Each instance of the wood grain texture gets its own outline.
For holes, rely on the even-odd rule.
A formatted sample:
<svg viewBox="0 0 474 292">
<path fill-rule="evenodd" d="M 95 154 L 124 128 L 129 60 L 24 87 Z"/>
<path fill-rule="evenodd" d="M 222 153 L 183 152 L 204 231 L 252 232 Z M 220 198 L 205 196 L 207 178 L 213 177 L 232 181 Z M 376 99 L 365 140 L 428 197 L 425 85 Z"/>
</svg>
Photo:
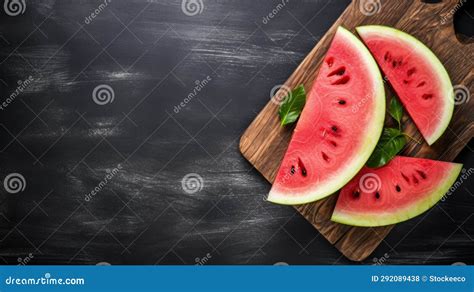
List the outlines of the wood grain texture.
<svg viewBox="0 0 474 292">
<path fill-rule="evenodd" d="M 364 4 L 356 0 L 350 5 L 302 62 L 286 82 L 286 86 L 293 88 L 302 83 L 306 89 L 310 89 L 322 59 L 325 54 L 337 27 L 341 25 L 354 32 L 356 26 L 370 24 L 381 24 L 395 27 L 413 35 L 426 44 L 442 61 L 450 75 L 453 85 L 462 84 L 472 92 L 474 87 L 472 60 L 474 56 L 473 44 L 462 44 L 455 35 L 450 15 L 459 2 L 452 0 L 434 4 L 430 4 L 411 0 L 409 1 L 380 1 L 379 11 L 371 16 L 364 15 L 361 11 Z M 329 219 L 337 199 L 337 195 L 312 203 L 295 207 L 325 238 L 351 260 L 360 261 L 368 257 L 389 233 L 393 226 L 370 228 L 352 227 L 331 222 Z M 276 104 L 269 102 L 258 115 L 243 135 L 240 142 L 240 151 L 268 181 L 272 183 L 291 137 L 294 127 L 281 128 L 279 124 Z M 456 106 L 452 120 L 444 135 L 431 147 L 424 143 L 420 145 L 410 141 L 401 154 L 405 155 L 452 161 L 474 135 L 474 101 L 471 99 L 467 102 Z M 422 137 L 407 115 L 403 118 L 406 132 L 421 141 Z M 387 84 L 386 87 L 387 98 L 391 98 L 394 94 Z"/>
</svg>

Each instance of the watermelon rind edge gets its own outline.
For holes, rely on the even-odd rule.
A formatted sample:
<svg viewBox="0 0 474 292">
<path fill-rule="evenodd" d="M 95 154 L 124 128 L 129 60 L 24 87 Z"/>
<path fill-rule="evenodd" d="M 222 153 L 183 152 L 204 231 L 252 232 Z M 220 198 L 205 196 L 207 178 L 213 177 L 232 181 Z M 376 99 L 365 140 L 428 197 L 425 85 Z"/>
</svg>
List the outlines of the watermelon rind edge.
<svg viewBox="0 0 474 292">
<path fill-rule="evenodd" d="M 347 225 L 363 227 L 374 227 L 390 225 L 399 223 L 415 217 L 427 211 L 443 198 L 443 196 L 447 193 L 458 177 L 461 171 L 463 166 L 462 164 L 453 163 L 450 172 L 434 191 L 429 194 L 427 194 L 425 198 L 395 213 L 365 214 L 345 213 L 335 210 L 332 215 L 331 221 Z"/>
<path fill-rule="evenodd" d="M 385 90 L 381 73 L 375 60 L 365 45 L 353 33 L 341 26 L 336 31 L 346 37 L 348 42 L 355 46 L 364 58 L 368 69 L 370 71 L 368 75 L 373 77 L 375 92 L 374 96 L 375 104 L 373 113 L 374 118 L 373 122 L 369 124 L 367 134 L 360 148 L 360 152 L 356 155 L 352 161 L 348 162 L 341 174 L 336 176 L 334 180 L 319 188 L 317 192 L 310 190 L 304 194 L 300 194 L 296 196 L 289 196 L 285 193 L 282 193 L 272 190 L 266 200 L 270 202 L 285 205 L 300 205 L 310 203 L 324 198 L 334 194 L 352 179 L 362 169 L 373 152 L 382 133 L 385 118 L 386 104 Z"/>
<path fill-rule="evenodd" d="M 366 25 L 357 27 L 356 28 L 357 33 L 361 36 L 369 34 L 379 34 L 397 38 L 412 45 L 413 50 L 417 50 L 419 54 L 426 57 L 439 77 L 443 85 L 442 86 L 444 93 L 444 109 L 438 128 L 429 137 L 424 137 L 427 143 L 430 145 L 434 144 L 443 134 L 446 130 L 452 118 L 455 101 L 454 90 L 448 73 L 445 67 L 433 51 L 422 42 L 410 34 L 394 28 L 382 25 Z"/>
</svg>

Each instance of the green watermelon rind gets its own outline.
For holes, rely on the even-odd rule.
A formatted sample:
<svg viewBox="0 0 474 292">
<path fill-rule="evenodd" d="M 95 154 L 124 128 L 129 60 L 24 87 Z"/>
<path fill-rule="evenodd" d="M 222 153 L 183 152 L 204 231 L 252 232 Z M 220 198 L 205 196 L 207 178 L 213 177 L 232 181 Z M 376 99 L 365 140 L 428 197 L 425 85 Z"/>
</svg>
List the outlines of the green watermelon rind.
<svg viewBox="0 0 474 292">
<path fill-rule="evenodd" d="M 450 172 L 434 191 L 428 194 L 422 199 L 394 213 L 385 213 L 375 214 L 373 213 L 369 214 L 365 212 L 360 214 L 353 212 L 334 211 L 331 218 L 331 221 L 347 225 L 363 227 L 373 227 L 390 225 L 399 223 L 415 217 L 425 212 L 435 205 L 448 191 L 455 182 L 461 172 L 463 165 L 453 163 L 452 168 L 448 171 Z"/>
<path fill-rule="evenodd" d="M 453 114 L 455 101 L 454 90 L 449 75 L 444 66 L 437 56 L 423 43 L 411 35 L 400 30 L 391 27 L 380 25 L 368 25 L 364 26 L 356 27 L 357 33 L 362 37 L 369 34 L 384 35 L 400 40 L 411 45 L 412 50 L 418 52 L 420 56 L 424 56 L 437 74 L 442 85 L 444 100 L 444 110 L 437 129 L 428 137 L 424 137 L 428 144 L 431 145 L 437 141 L 443 134 L 446 130 L 451 120 Z"/>
<path fill-rule="evenodd" d="M 355 155 L 353 160 L 344 162 L 346 166 L 338 175 L 324 185 L 320 185 L 316 188 L 297 195 L 289 195 L 283 192 L 272 190 L 267 198 L 267 201 L 284 205 L 298 205 L 310 203 L 327 197 L 335 193 L 351 180 L 363 167 L 374 150 L 382 132 L 384 124 L 386 107 L 386 102 L 384 85 L 381 73 L 375 60 L 365 45 L 356 36 L 346 29 L 339 25 L 338 33 L 342 34 L 350 44 L 354 46 L 363 58 L 369 73 L 366 75 L 371 77 L 374 84 L 374 97 L 373 122 L 369 123 L 366 137 L 364 137 L 360 147 L 360 151 Z"/>
</svg>

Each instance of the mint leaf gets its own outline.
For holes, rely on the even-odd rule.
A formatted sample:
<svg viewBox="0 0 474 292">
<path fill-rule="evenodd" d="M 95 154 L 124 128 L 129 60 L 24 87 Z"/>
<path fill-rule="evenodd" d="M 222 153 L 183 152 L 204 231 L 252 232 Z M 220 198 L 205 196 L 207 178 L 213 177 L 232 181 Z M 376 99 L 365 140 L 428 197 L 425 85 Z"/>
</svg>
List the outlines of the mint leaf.
<svg viewBox="0 0 474 292">
<path fill-rule="evenodd" d="M 302 111 L 306 101 L 306 95 L 305 90 L 303 85 L 299 85 L 299 86 L 292 90 L 284 99 L 279 108 L 279 114 L 281 122 L 281 126 L 293 123 L 297 120 Z"/>
<path fill-rule="evenodd" d="M 394 128 L 384 128 L 380 139 L 374 151 L 368 161 L 366 166 L 373 168 L 380 167 L 386 164 L 398 154 L 403 148 L 407 142 L 405 134 L 398 129 Z"/>
<path fill-rule="evenodd" d="M 392 97 L 390 102 L 389 109 L 389 114 L 397 121 L 399 128 L 400 130 L 401 128 L 401 120 L 403 113 L 403 107 L 402 105 L 396 97 Z"/>
</svg>

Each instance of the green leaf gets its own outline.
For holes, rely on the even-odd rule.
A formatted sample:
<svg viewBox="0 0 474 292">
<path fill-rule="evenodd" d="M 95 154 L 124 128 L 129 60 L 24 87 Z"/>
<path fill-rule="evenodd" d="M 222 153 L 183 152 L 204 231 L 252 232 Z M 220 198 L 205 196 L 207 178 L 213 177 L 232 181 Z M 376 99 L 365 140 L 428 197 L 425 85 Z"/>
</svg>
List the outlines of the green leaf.
<svg viewBox="0 0 474 292">
<path fill-rule="evenodd" d="M 379 141 L 374 151 L 368 161 L 367 164 L 368 167 L 374 168 L 382 166 L 386 164 L 398 154 L 403 148 L 407 142 L 405 135 L 398 129 L 394 128 L 384 128 L 383 132 Z"/>
<path fill-rule="evenodd" d="M 402 105 L 396 97 L 392 97 L 389 107 L 389 113 L 397 122 L 399 126 L 399 130 L 401 127 L 401 120 L 403 113 L 403 107 Z"/>
<path fill-rule="evenodd" d="M 284 99 L 279 108 L 279 114 L 281 122 L 281 126 L 293 123 L 297 120 L 302 111 L 306 101 L 306 95 L 305 90 L 303 85 L 299 85 L 299 86 L 292 90 Z"/>
</svg>

